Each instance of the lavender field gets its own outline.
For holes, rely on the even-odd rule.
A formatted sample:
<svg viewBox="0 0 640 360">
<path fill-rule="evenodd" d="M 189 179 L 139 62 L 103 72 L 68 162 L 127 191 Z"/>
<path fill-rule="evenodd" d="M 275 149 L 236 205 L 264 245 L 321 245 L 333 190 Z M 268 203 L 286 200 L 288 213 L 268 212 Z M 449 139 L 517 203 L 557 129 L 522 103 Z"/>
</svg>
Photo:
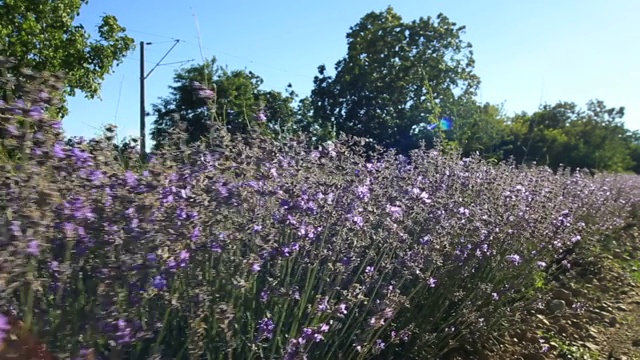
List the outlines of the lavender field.
<svg viewBox="0 0 640 360">
<path fill-rule="evenodd" d="M 315 149 L 298 138 L 285 145 L 257 135 L 243 139 L 232 138 L 212 122 L 211 146 L 181 146 L 179 133 L 172 148 L 154 154 L 148 163 L 141 164 L 135 151 L 124 155 L 112 146 L 113 128 L 106 129 L 103 138 L 66 143 L 59 123 L 45 116 L 49 87 L 30 89 L 23 99 L 0 105 L 2 142 L 0 253 L 0 341 L 10 341 L 7 315 L 17 316 L 57 357 L 81 358 L 91 350 L 100 358 L 123 359 L 412 359 L 439 358 L 456 343 L 478 341 L 503 330 L 519 313 L 546 304 L 545 283 L 551 267 L 568 248 L 596 249 L 600 240 L 634 223 L 639 200 L 637 176 L 591 175 L 587 172 L 552 171 L 541 167 L 520 167 L 507 163 L 491 164 L 479 158 L 465 158 L 441 148 L 414 151 L 410 159 L 390 153 L 364 157 L 350 138 Z"/>
</svg>

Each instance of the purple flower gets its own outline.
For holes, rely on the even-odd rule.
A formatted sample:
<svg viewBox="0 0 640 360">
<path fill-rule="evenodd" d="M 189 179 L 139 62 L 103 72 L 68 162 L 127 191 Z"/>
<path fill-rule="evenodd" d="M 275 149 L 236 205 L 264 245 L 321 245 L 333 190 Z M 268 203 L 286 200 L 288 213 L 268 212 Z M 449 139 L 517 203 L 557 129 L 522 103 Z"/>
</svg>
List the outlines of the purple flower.
<svg viewBox="0 0 640 360">
<path fill-rule="evenodd" d="M 461 207 L 458 209 L 458 213 L 463 215 L 465 216 L 469 216 L 469 210 L 463 207 Z"/>
<path fill-rule="evenodd" d="M 31 117 L 35 119 L 39 119 L 43 117 L 44 113 L 41 107 L 37 106 L 33 106 L 35 107 L 32 107 L 28 114 Z"/>
<path fill-rule="evenodd" d="M 257 330 L 258 332 L 258 340 L 266 338 L 271 339 L 273 335 L 273 332 L 275 328 L 275 324 L 274 323 L 271 319 L 267 318 L 263 318 L 263 319 L 259 321 Z"/>
<path fill-rule="evenodd" d="M 159 276 L 154 277 L 153 282 L 153 287 L 158 290 L 162 290 L 166 288 L 167 284 L 167 283 L 166 279 L 162 276 L 158 275 Z"/>
<path fill-rule="evenodd" d="M 431 242 L 431 236 L 429 235 L 425 235 L 427 236 L 422 237 L 419 241 L 421 245 L 429 245 Z"/>
<path fill-rule="evenodd" d="M 370 192 L 368 187 L 364 185 L 361 185 L 356 188 L 356 195 L 363 200 L 368 200 L 370 196 Z"/>
<path fill-rule="evenodd" d="M 192 232 L 190 236 L 190 237 L 192 241 L 196 241 L 200 236 L 201 234 L 200 227 L 196 227 Z"/>
<path fill-rule="evenodd" d="M 215 252 L 216 253 L 221 253 L 222 251 L 222 247 L 219 243 L 215 243 L 215 242 L 211 244 L 211 251 Z"/>
<path fill-rule="evenodd" d="M 190 255 L 189 251 L 185 250 L 181 250 L 179 255 L 180 261 L 180 266 L 183 267 L 187 264 L 190 257 Z"/>
<path fill-rule="evenodd" d="M 256 120 L 260 122 L 265 122 L 267 119 L 266 113 L 265 113 L 264 109 L 260 109 L 257 113 L 256 116 Z"/>
<path fill-rule="evenodd" d="M 216 98 L 215 97 L 215 92 L 211 90 L 207 89 L 202 89 L 197 91 L 199 97 L 202 99 L 208 100 Z"/>
<path fill-rule="evenodd" d="M 260 302 L 265 303 L 268 301 L 269 297 L 269 292 L 265 289 L 266 290 L 262 290 L 260 294 Z"/>
<path fill-rule="evenodd" d="M 252 264 L 251 268 L 252 272 L 256 273 L 260 271 L 261 269 L 261 264 L 256 262 L 257 263 Z"/>
<path fill-rule="evenodd" d="M 508 260 L 514 264 L 515 265 L 519 265 L 522 261 L 522 260 L 520 256 L 516 254 L 512 254 L 507 256 L 507 260 Z"/>
<path fill-rule="evenodd" d="M 317 311 L 320 312 L 324 312 L 328 311 L 329 307 L 328 303 L 328 299 L 325 297 L 318 301 L 317 307 Z"/>
<path fill-rule="evenodd" d="M 346 217 L 355 224 L 358 228 L 362 228 L 364 225 L 364 220 L 362 216 L 354 215 L 351 214 Z"/>
<path fill-rule="evenodd" d="M 52 121 L 51 124 L 50 124 L 53 129 L 57 130 L 61 130 L 62 126 L 60 121 Z"/>
<path fill-rule="evenodd" d="M 387 205 L 386 209 L 388 213 L 392 216 L 393 219 L 397 219 L 401 218 L 403 213 L 401 208 L 397 206 L 395 206 Z"/>
<path fill-rule="evenodd" d="M 2 342 L 7 335 L 7 333 L 11 328 L 8 317 L 2 314 L 0 314 L 0 343 Z"/>
<path fill-rule="evenodd" d="M 118 320 L 117 324 L 118 330 L 116 334 L 117 339 L 117 343 L 121 344 L 125 344 L 133 342 L 133 331 L 131 327 L 126 321 L 121 319 L 122 320 Z"/>
<path fill-rule="evenodd" d="M 10 135 L 17 136 L 19 135 L 19 131 L 18 131 L 16 126 L 11 124 L 7 126 L 7 131 L 8 131 Z"/>
<path fill-rule="evenodd" d="M 348 304 L 342 303 L 338 305 L 338 315 L 342 317 L 347 314 L 348 310 L 347 309 L 347 305 Z"/>
<path fill-rule="evenodd" d="M 137 185 L 137 178 L 136 174 L 135 174 L 129 170 L 128 169 L 125 173 L 125 180 L 128 186 L 132 187 L 136 185 Z"/>
<path fill-rule="evenodd" d="M 39 243 L 37 240 L 33 240 L 28 243 L 27 251 L 30 255 L 37 256 L 38 256 L 40 252 L 39 249 Z"/>
</svg>

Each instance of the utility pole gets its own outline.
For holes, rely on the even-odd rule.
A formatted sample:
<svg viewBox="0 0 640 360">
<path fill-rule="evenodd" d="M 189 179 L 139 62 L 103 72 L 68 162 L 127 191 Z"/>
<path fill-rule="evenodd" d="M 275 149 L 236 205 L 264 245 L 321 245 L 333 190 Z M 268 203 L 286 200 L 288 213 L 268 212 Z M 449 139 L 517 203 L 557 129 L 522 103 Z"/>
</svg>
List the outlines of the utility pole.
<svg viewBox="0 0 640 360">
<path fill-rule="evenodd" d="M 144 61 L 145 63 L 144 49 L 145 45 L 151 45 L 154 43 L 148 42 L 140 41 L 139 46 L 140 44 L 140 156 L 142 161 L 144 162 L 146 158 L 145 154 L 146 152 L 146 120 L 145 97 L 145 81 L 158 66 L 163 65 L 167 65 L 192 61 L 193 60 L 188 60 L 174 63 L 160 64 L 181 40 L 177 39 L 174 39 L 174 44 L 145 76 L 145 70 Z"/>
<path fill-rule="evenodd" d="M 145 42 L 140 40 L 140 120 L 140 153 L 141 161 L 145 162 L 146 142 L 146 120 L 145 97 L 145 81 L 144 50 Z"/>
</svg>

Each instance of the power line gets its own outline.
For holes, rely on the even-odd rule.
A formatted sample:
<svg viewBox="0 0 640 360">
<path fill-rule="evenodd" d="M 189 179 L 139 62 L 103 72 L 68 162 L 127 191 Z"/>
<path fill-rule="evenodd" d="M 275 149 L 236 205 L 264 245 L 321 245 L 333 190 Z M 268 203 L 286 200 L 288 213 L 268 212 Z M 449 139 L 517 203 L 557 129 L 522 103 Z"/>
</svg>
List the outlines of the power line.
<svg viewBox="0 0 640 360">
<path fill-rule="evenodd" d="M 259 65 L 274 70 L 279 71 L 302 78 L 302 77 L 307 78 L 310 76 L 298 73 L 292 72 L 288 70 L 267 64 L 263 62 L 254 61 L 254 60 L 239 56 L 223 51 L 212 49 L 208 47 L 200 45 L 196 43 L 184 40 L 178 39 L 164 35 L 156 34 L 135 30 L 128 29 L 128 31 L 166 39 L 178 40 L 183 43 L 192 46 L 204 49 L 212 53 L 216 53 L 223 54 L 227 56 L 235 58 L 246 61 L 249 63 Z"/>
<path fill-rule="evenodd" d="M 123 84 L 125 76 L 123 73 L 123 76 L 121 80 L 120 85 L 118 96 L 118 100 L 117 101 L 115 114 L 114 118 L 114 122 L 116 125 L 116 141 L 118 144 L 119 140 L 117 124 L 118 115 L 121 97 Z"/>
</svg>

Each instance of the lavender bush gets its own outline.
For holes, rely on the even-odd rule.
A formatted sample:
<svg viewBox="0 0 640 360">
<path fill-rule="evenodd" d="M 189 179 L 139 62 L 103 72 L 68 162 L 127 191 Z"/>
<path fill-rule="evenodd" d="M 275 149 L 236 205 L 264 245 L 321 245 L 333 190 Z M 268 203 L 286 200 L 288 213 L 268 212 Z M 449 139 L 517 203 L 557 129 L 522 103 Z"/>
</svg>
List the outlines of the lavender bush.
<svg viewBox="0 0 640 360">
<path fill-rule="evenodd" d="M 0 300 L 5 312 L 15 313 L 60 356 L 79 357 L 91 348 L 105 358 L 310 359 L 436 358 L 456 342 L 488 335 L 545 297 L 539 282 L 548 264 L 566 248 L 614 233 L 630 222 L 639 197 L 636 177 L 590 176 L 580 172 L 555 174 L 544 168 L 517 168 L 512 164 L 490 165 L 478 158 L 461 159 L 457 153 L 419 150 L 408 159 L 389 152 L 368 158 L 357 152 L 349 138 L 313 150 L 301 137 L 284 147 L 258 135 L 234 140 L 212 122 L 212 136 L 207 146 L 185 147 L 178 140 L 166 150 L 153 155 L 148 164 L 136 163 L 136 153 L 116 154 L 112 144 L 114 129 L 109 127 L 102 138 L 64 143 L 59 123 L 45 117 L 47 83 L 37 83 L 18 101 L 0 105 L 3 153 L 1 187 Z M 0 316 L 0 341 L 5 330 Z"/>
</svg>

